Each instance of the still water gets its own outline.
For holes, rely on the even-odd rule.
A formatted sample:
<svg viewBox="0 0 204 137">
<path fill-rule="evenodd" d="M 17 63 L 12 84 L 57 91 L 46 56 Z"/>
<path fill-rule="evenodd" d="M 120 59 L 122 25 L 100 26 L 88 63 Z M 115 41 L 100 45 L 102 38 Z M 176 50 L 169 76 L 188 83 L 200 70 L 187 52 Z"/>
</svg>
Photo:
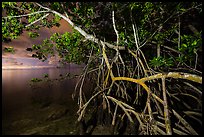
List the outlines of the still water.
<svg viewBox="0 0 204 137">
<path fill-rule="evenodd" d="M 71 97 L 75 87 L 78 78 L 67 79 L 59 81 L 60 76 L 63 76 L 68 73 L 72 75 L 76 75 L 82 73 L 83 66 L 74 65 L 64 68 L 56 68 L 34 69 L 11 69 L 13 70 L 3 69 L 2 72 L 2 130 L 3 134 L 74 134 L 75 130 L 73 123 L 76 119 L 77 103 L 76 98 L 74 102 Z M 39 82 L 33 85 L 34 87 L 30 85 L 32 78 L 39 78 L 43 79 L 44 74 L 48 74 L 48 79 L 55 80 L 55 82 Z M 66 113 L 68 109 L 68 113 L 60 114 L 60 116 L 56 118 L 53 118 L 56 111 L 58 113 L 62 108 L 66 108 Z M 60 123 L 59 118 L 63 119 L 64 124 Z M 63 130 L 62 126 L 66 128 Z"/>
</svg>

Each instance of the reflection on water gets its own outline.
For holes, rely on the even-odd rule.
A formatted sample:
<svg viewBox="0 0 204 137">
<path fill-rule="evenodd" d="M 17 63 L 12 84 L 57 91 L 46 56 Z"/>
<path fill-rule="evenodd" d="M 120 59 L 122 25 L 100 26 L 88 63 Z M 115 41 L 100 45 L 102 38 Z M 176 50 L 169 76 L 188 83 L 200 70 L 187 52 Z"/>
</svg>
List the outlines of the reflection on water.
<svg viewBox="0 0 204 137">
<path fill-rule="evenodd" d="M 2 89 L 3 87 L 2 93 L 3 113 L 7 113 L 7 111 L 14 111 L 28 104 L 29 104 L 30 98 L 34 92 L 32 92 L 32 88 L 29 85 L 31 79 L 34 78 L 43 78 L 43 74 L 48 74 L 49 78 L 53 79 L 58 78 L 60 74 L 65 74 L 69 72 L 73 74 L 80 74 L 81 68 L 73 67 L 75 68 L 63 68 L 59 69 L 55 68 L 43 69 L 36 69 L 8 70 L 2 70 Z M 54 86 L 50 87 L 49 89 L 49 93 L 54 95 L 51 95 L 56 98 L 65 92 L 67 93 L 67 95 L 73 91 L 76 81 L 76 79 L 70 79 L 72 80 L 68 80 L 60 82 L 55 83 Z M 47 92 L 45 88 L 43 86 L 42 88 L 44 93 Z"/>
<path fill-rule="evenodd" d="M 58 78 L 62 74 L 70 73 L 71 75 L 80 74 L 82 70 L 82 67 L 76 66 L 72 66 L 74 67 L 61 68 L 57 68 L 35 69 L 24 69 L 18 70 L 20 69 L 12 70 L 2 70 L 2 112 L 3 128 L 6 127 L 3 125 L 8 125 L 9 120 L 16 120 L 14 115 L 13 114 L 17 114 L 23 111 L 27 111 L 25 110 L 36 102 L 45 101 L 43 100 L 54 102 L 66 101 L 66 100 L 70 102 L 71 98 L 71 94 L 73 93 L 77 79 L 78 78 L 63 80 L 65 81 L 57 81 L 51 84 L 52 83 L 43 83 L 43 81 L 41 87 L 36 89 L 32 89 L 30 85 L 30 80 L 33 78 L 43 78 L 44 74 L 48 74 L 48 75 L 50 79 L 54 79 Z M 73 107 L 73 105 L 69 104 L 71 105 L 67 107 Z M 2 129 L 4 130 L 8 130 L 9 129 Z"/>
</svg>

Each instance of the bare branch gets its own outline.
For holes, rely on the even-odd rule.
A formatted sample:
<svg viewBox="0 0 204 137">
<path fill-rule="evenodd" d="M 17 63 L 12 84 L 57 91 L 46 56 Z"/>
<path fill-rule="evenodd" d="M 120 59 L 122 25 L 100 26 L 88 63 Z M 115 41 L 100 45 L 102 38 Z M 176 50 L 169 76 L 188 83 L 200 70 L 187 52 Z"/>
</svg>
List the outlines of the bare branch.
<svg viewBox="0 0 204 137">
<path fill-rule="evenodd" d="M 115 125 L 115 121 L 117 112 L 118 104 L 116 104 L 116 105 L 113 117 L 112 124 L 113 125 Z"/>
<path fill-rule="evenodd" d="M 178 35 L 178 49 L 180 49 L 181 40 L 181 36 L 180 32 L 181 34 L 180 30 L 181 26 L 180 28 L 181 22 L 180 21 L 180 17 L 178 17 L 179 19 L 179 24 L 178 22 L 179 26 L 178 24 L 179 29 L 178 27 L 179 30 Z M 179 56 L 180 58 L 180 53 Z"/>
<path fill-rule="evenodd" d="M 62 18 L 66 21 L 76 30 L 81 33 L 81 36 L 82 34 L 85 38 L 98 44 L 100 43 L 98 39 L 99 38 L 97 38 L 92 35 L 88 34 L 83 30 L 79 27 L 78 27 L 67 17 L 66 17 L 58 12 L 55 11 L 43 6 L 40 4 L 36 3 L 36 4 L 44 9 L 48 10 L 53 13 L 56 14 Z M 118 46 L 118 47 L 106 42 L 103 43 L 106 44 L 108 47 L 116 50 L 117 49 L 121 50 L 125 50 L 125 47 L 123 46 Z"/>
<path fill-rule="evenodd" d="M 162 78 L 162 84 L 163 96 L 164 104 L 163 102 L 164 108 L 164 114 L 165 120 L 165 124 L 167 135 L 172 135 L 171 125 L 169 115 L 168 106 L 166 93 L 165 78 Z"/>
<path fill-rule="evenodd" d="M 177 78 L 176 79 L 178 78 L 185 79 L 196 82 L 202 84 L 202 77 L 201 77 L 197 75 L 187 73 L 179 72 L 167 72 L 169 73 L 164 74 L 166 73 L 161 73 L 147 77 L 141 79 L 142 82 L 143 80 L 143 82 L 151 80 L 165 77 L 166 78 L 171 78 L 169 77 L 173 78 Z"/>
<path fill-rule="evenodd" d="M 24 27 L 28 27 L 32 25 L 45 18 L 48 16 L 49 16 L 50 13 L 47 14 L 40 18 L 29 24 Z"/>
<path fill-rule="evenodd" d="M 114 9 L 112 12 L 112 17 L 113 27 L 117 37 L 117 47 L 119 42 L 119 37 L 118 32 L 116 28 L 114 14 Z"/>
<path fill-rule="evenodd" d="M 134 24 L 132 24 L 134 35 L 136 46 L 138 51 L 139 48 L 138 39 L 137 40 L 135 29 Z"/>
<path fill-rule="evenodd" d="M 191 127 L 189 123 L 184 120 L 177 112 L 173 110 L 173 113 L 181 122 L 193 135 L 198 135 L 198 133 Z"/>
</svg>

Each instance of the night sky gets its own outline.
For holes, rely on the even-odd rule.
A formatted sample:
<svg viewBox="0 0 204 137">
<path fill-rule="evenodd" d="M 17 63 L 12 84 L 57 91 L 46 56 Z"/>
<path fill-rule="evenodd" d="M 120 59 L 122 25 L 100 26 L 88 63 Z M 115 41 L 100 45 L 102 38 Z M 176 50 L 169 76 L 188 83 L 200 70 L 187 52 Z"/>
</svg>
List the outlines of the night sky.
<svg viewBox="0 0 204 137">
<path fill-rule="evenodd" d="M 23 32 L 23 34 L 17 39 L 10 41 L 12 42 L 6 43 L 2 43 L 2 66 L 3 69 L 12 68 L 30 68 L 43 67 L 56 66 L 55 58 L 50 59 L 47 61 L 43 62 L 37 59 L 38 58 L 33 58 L 32 55 L 33 53 L 26 51 L 26 48 L 31 48 L 33 44 L 41 44 L 41 43 L 45 38 L 49 38 L 53 33 L 57 32 L 62 34 L 68 31 L 69 32 L 71 32 L 71 28 L 68 23 L 63 20 L 61 20 L 60 23 L 61 24 L 60 27 L 47 28 L 43 28 L 38 31 L 40 35 L 40 36 L 34 39 L 29 38 L 27 32 Z M 3 50 L 6 47 L 14 47 L 15 51 L 15 53 L 14 54 L 10 53 L 5 53 Z"/>
</svg>

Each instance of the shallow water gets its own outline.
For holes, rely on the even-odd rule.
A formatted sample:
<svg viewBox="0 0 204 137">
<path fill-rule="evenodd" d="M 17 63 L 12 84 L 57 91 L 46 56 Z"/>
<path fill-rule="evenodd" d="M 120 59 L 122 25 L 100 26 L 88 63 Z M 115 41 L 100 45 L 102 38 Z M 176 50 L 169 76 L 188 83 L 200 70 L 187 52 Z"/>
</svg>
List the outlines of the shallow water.
<svg viewBox="0 0 204 137">
<path fill-rule="evenodd" d="M 56 68 L 34 69 L 22 69 L 2 70 L 2 131 L 4 135 L 11 134 L 46 134 L 72 134 L 76 131 L 72 131 L 75 129 L 73 126 L 75 119 L 76 121 L 77 101 L 72 101 L 71 95 L 73 92 L 78 78 L 68 79 L 59 81 L 55 79 L 59 79 L 61 74 L 64 75 L 67 73 L 74 75 L 80 74 L 82 70 L 82 66 L 75 66 L 77 65 L 64 68 Z M 49 79 L 56 80 L 52 83 L 44 82 L 39 82 L 35 84 L 35 89 L 30 86 L 31 80 L 33 78 L 43 78 L 44 74 L 48 74 Z M 69 111 L 61 117 L 57 119 L 51 120 L 45 120 L 54 112 L 62 108 Z M 44 130 L 47 125 L 48 125 L 49 132 Z M 63 119 L 60 123 L 60 119 Z M 65 130 L 62 129 L 65 128 Z"/>
</svg>

